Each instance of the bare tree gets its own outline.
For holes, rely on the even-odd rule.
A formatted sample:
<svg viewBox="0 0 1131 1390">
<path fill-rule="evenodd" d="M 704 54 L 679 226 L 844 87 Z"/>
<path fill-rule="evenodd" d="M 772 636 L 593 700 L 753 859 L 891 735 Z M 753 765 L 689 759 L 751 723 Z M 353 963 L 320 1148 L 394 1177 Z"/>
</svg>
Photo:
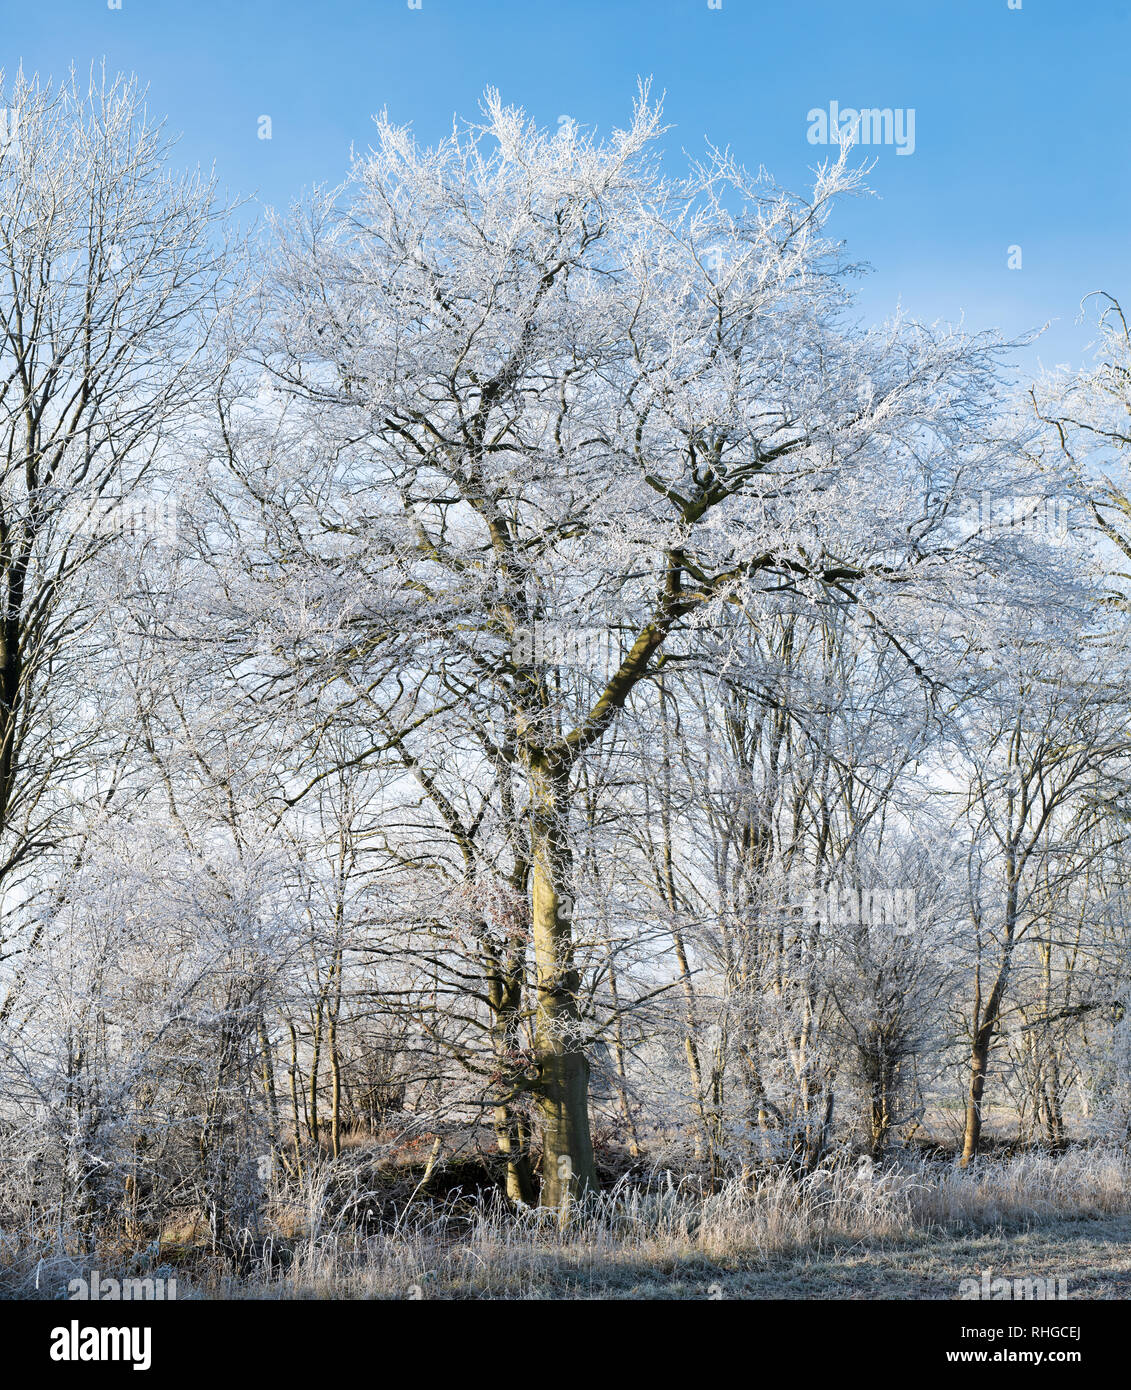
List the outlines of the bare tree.
<svg viewBox="0 0 1131 1390">
<path fill-rule="evenodd" d="M 168 139 L 146 113 L 137 83 L 94 73 L 86 85 L 73 76 L 55 87 L 17 76 L 3 92 L 18 134 L 0 150 L 0 817 L 0 882 L 8 884 L 66 836 L 66 814 L 74 798 L 113 796 L 113 775 L 95 771 L 99 759 L 112 765 L 91 686 L 99 644 L 98 619 L 115 584 L 111 554 L 125 542 L 171 543 L 175 518 L 175 457 L 191 427 L 189 415 L 215 378 L 229 263 L 220 207 L 209 179 L 170 176 Z"/>
</svg>

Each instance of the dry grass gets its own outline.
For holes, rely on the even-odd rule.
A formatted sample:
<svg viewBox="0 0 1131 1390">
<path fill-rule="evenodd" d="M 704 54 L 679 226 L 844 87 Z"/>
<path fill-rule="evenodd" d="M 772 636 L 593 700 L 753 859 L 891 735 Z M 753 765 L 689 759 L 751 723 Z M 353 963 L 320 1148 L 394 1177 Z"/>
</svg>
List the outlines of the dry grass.
<svg viewBox="0 0 1131 1390">
<path fill-rule="evenodd" d="M 644 1186 L 623 1181 L 566 1215 L 535 1210 L 511 1211 L 494 1192 L 411 1203 L 392 1226 L 369 1235 L 325 1218 L 324 1183 L 312 1186 L 302 1207 L 287 1206 L 251 1277 L 241 1280 L 204 1261 L 177 1270 L 179 1296 L 231 1299 L 849 1297 L 955 1298 L 959 1280 L 988 1267 L 1000 1272 L 1072 1274 L 1072 1287 L 1095 1296 L 1127 1296 L 1131 1289 L 1131 1161 L 1122 1153 L 1079 1149 L 1060 1156 L 1026 1154 L 963 1172 L 950 1163 L 908 1161 L 877 1170 L 866 1164 L 841 1163 L 799 1182 L 779 1172 L 752 1186 L 734 1182 L 713 1195 L 666 1175 Z M 76 1259 L 44 1256 L 38 1266 L 40 1297 L 54 1297 L 78 1271 Z M 8 1294 L 36 1296 L 25 1261 L 21 1270 L 9 1265 Z M 81 1263 L 114 1272 L 91 1256 Z"/>
<path fill-rule="evenodd" d="M 1131 1213 L 1131 1163 L 1125 1153 L 1093 1149 L 1074 1149 L 1058 1156 L 1041 1153 L 1020 1154 L 1002 1162 L 984 1163 L 967 1173 L 950 1164 L 938 1165 L 932 1180 L 919 1183 L 913 1205 L 916 1226 L 984 1226 L 999 1224 L 1030 1224 L 1057 1220 L 1107 1217 Z"/>
<path fill-rule="evenodd" d="M 398 1229 L 354 1243 L 336 1229 L 310 1229 L 287 1270 L 248 1286 L 223 1279 L 207 1288 L 207 1297 L 389 1298 L 848 1297 L 954 1297 L 960 1279 L 988 1266 L 1003 1271 L 1012 1252 L 1030 1251 L 1021 1272 L 1042 1273 L 1048 1260 L 1035 1260 L 1033 1231 L 1044 1228 L 1054 1251 L 1068 1242 L 1061 1264 L 1088 1268 L 1090 1241 L 1126 1296 L 1127 1239 L 1131 1232 L 1131 1163 L 1125 1155 L 1091 1150 L 1056 1156 L 1033 1154 L 984 1165 L 969 1174 L 948 1163 L 904 1163 L 880 1170 L 843 1163 L 799 1183 L 779 1172 L 752 1189 L 735 1181 L 714 1195 L 669 1178 L 645 1188 L 622 1182 L 559 1222 L 552 1212 L 512 1212 L 492 1197 L 431 1203 L 405 1214 Z"/>
</svg>

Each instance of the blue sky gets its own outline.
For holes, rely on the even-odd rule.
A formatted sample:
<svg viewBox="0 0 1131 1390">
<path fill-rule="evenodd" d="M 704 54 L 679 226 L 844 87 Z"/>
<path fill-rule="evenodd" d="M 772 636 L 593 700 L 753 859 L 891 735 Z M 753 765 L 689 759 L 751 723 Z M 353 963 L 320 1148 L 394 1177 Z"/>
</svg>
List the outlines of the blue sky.
<svg viewBox="0 0 1131 1390">
<path fill-rule="evenodd" d="M 1019 333 L 1055 319 L 1045 339 L 1018 359 L 1023 367 L 1080 360 L 1090 333 L 1075 321 L 1081 296 L 1101 287 L 1131 302 L 1131 134 L 1123 78 L 1131 48 L 1131 2 L 1111 0 L 1023 0 L 1019 11 L 1000 0 L 726 0 L 718 10 L 703 0 L 423 0 L 415 10 L 403 0 L 227 0 L 123 0 L 115 11 L 103 0 L 45 0 L 4 9 L 0 64 L 48 75 L 105 58 L 109 68 L 135 72 L 149 84 L 151 105 L 181 134 L 180 159 L 215 166 L 230 190 L 284 205 L 307 183 L 341 178 L 351 142 L 367 143 L 371 114 L 384 105 L 428 141 L 446 133 L 453 114 L 472 115 L 487 83 L 552 127 L 562 115 L 606 129 L 626 117 L 639 73 L 665 91 L 671 159 L 711 139 L 797 188 L 824 151 L 806 140 L 811 107 L 914 108 L 916 151 L 906 157 L 887 145 L 860 152 L 879 159 L 870 181 L 879 197 L 844 205 L 833 227 L 874 270 L 860 296 L 865 319 L 881 318 L 900 298 L 909 314 Z M 257 119 L 272 117 L 272 140 L 257 139 Z M 1008 247 L 1021 246 L 1022 269 L 1007 267 Z"/>
</svg>

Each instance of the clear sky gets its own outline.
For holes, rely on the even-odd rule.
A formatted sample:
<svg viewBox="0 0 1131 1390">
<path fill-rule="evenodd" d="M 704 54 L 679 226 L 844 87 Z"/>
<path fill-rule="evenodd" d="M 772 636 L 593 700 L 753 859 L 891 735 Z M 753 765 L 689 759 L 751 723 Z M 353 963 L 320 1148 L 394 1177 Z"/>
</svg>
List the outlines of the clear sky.
<svg viewBox="0 0 1131 1390">
<path fill-rule="evenodd" d="M 1049 334 L 1021 360 L 1024 367 L 1079 360 L 1090 335 L 1075 321 L 1081 296 L 1101 287 L 1131 303 L 1131 127 L 1126 76 L 1131 49 L 1131 2 L 1111 0 L 979 0 L 721 0 L 566 0 L 381 0 L 121 0 L 117 10 L 103 0 L 4 0 L 0 65 L 51 75 L 101 59 L 148 82 L 152 109 L 168 115 L 184 163 L 214 164 L 229 189 L 283 205 L 309 183 L 341 178 L 351 143 L 366 144 L 371 114 L 383 106 L 429 141 L 447 132 L 453 114 L 472 116 L 488 83 L 551 127 L 563 116 L 604 129 L 626 118 L 639 74 L 665 92 L 671 156 L 700 151 L 708 138 L 795 188 L 827 150 L 809 143 L 807 112 L 830 105 L 915 110 L 915 150 L 905 156 L 888 144 L 859 152 L 879 159 L 870 181 L 879 197 L 844 207 L 833 227 L 874 270 L 861 295 L 864 318 L 881 318 L 900 298 L 909 314 L 1017 333 L 1055 319 Z M 272 139 L 258 139 L 258 117 L 270 115 Z M 1021 269 L 1008 269 L 1009 247 L 1021 247 Z"/>
</svg>

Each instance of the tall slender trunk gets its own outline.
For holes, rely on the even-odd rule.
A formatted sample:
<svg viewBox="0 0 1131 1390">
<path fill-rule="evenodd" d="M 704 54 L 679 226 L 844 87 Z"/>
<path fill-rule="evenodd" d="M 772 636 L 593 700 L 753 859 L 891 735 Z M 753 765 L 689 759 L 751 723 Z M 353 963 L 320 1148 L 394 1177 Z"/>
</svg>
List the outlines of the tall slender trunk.
<svg viewBox="0 0 1131 1390">
<path fill-rule="evenodd" d="M 542 1123 L 542 1170 L 541 1205 L 565 1208 L 571 1198 L 597 1186 L 588 1112 L 589 1066 L 582 1040 L 578 995 L 580 982 L 574 959 L 572 932 L 572 901 L 569 894 L 570 858 L 565 822 L 568 770 L 552 767 L 543 754 L 530 754 L 532 917 L 536 972 L 535 1047 L 538 1104 Z"/>
<path fill-rule="evenodd" d="M 692 1093 L 699 1124 L 693 1136 L 694 1156 L 697 1162 L 702 1160 L 705 1146 L 711 1148 L 710 1127 L 705 1102 L 703 1072 L 696 1035 L 698 1026 L 695 992 L 683 933 L 679 923 L 679 898 L 675 877 L 675 861 L 671 817 L 672 795 L 672 754 L 669 724 L 669 693 L 661 675 L 657 680 L 661 711 L 661 747 L 664 785 L 660 809 L 663 858 L 661 888 L 671 919 L 671 935 L 678 965 L 684 1003 L 685 1023 L 684 1047 Z"/>
<path fill-rule="evenodd" d="M 618 1096 L 629 1139 L 629 1152 L 633 1158 L 639 1158 L 641 1151 L 639 1136 L 631 1106 L 628 1090 L 623 1022 L 611 943 L 607 951 L 610 993 L 614 1016 L 614 1051 Z"/>
<path fill-rule="evenodd" d="M 983 1011 L 981 1004 L 981 945 L 975 970 L 975 997 L 971 1021 L 972 1027 L 970 1070 L 962 1154 L 960 1166 L 965 1168 L 977 1157 L 983 1126 L 983 1101 L 989 1059 L 994 1037 L 1000 1025 L 1004 997 L 1009 978 L 1019 914 L 1020 877 L 1027 855 L 1018 851 L 1017 831 L 1013 829 L 1013 794 L 1010 795 L 1010 812 L 1011 832 L 1004 854 L 1005 892 L 1003 931 L 996 976 Z M 1019 818 L 1024 823 L 1024 807 Z"/>
<path fill-rule="evenodd" d="M 287 1022 L 291 1044 L 289 1075 L 292 1110 L 293 1139 L 295 1154 L 296 1174 L 301 1181 L 303 1174 L 303 1167 L 301 1143 L 298 1076 L 298 1045 L 296 1027 L 289 1018 Z"/>
<path fill-rule="evenodd" d="M 961 1166 L 966 1167 L 978 1154 L 983 1124 L 983 1101 L 989 1058 L 995 1033 L 999 1024 L 1012 950 L 1012 929 L 1010 928 L 1003 949 L 1002 959 L 996 979 L 980 1019 L 975 1015 L 970 1064 L 971 1069 L 966 1111 L 966 1117 Z"/>
<path fill-rule="evenodd" d="M 332 966 L 333 986 L 327 1008 L 327 1043 L 330 1055 L 332 1088 L 331 1131 L 331 1146 L 333 1158 L 337 1159 L 341 1152 L 341 1107 L 342 1073 L 340 1053 L 338 1047 L 337 1028 L 342 1002 L 343 949 L 341 942 L 341 903 L 339 902 L 336 926 L 337 934 Z"/>
<path fill-rule="evenodd" d="M 328 1044 L 330 1053 L 332 1085 L 331 1140 L 332 1156 L 336 1159 L 341 1155 L 341 1061 L 337 1043 L 337 1020 L 335 1015 L 331 1015 L 328 1021 Z"/>
<path fill-rule="evenodd" d="M 319 1116 L 319 1099 L 318 1095 L 322 1034 L 324 997 L 320 990 L 312 1015 L 312 1036 L 311 1063 L 308 1084 L 308 1129 L 310 1140 L 316 1156 L 318 1151 L 320 1123 Z"/>
<path fill-rule="evenodd" d="M 289 1168 L 289 1162 L 280 1145 L 280 1124 L 273 1055 L 263 1013 L 261 1009 L 257 1016 L 256 1025 L 260 1056 L 261 1080 L 267 1109 L 268 1139 L 272 1155 L 278 1153 L 285 1166 Z"/>
<path fill-rule="evenodd" d="M 521 943 L 513 945 L 505 956 L 494 946 L 484 927 L 482 946 L 491 1016 L 491 1038 L 502 1086 L 510 1093 L 519 1080 L 516 1074 L 515 1061 L 519 1046 L 520 1010 L 523 986 L 524 958 Z M 533 1206 L 535 1200 L 534 1183 L 530 1160 L 529 1127 L 508 1096 L 494 1106 L 493 1119 L 498 1149 L 506 1164 L 506 1192 L 511 1201 Z"/>
<path fill-rule="evenodd" d="M 967 1167 L 978 1154 L 982 1129 L 982 1107 L 989 1053 L 993 1030 L 991 1025 L 977 1031 L 972 1045 L 970 1062 L 971 1070 L 967 1101 L 961 1167 Z"/>
</svg>

